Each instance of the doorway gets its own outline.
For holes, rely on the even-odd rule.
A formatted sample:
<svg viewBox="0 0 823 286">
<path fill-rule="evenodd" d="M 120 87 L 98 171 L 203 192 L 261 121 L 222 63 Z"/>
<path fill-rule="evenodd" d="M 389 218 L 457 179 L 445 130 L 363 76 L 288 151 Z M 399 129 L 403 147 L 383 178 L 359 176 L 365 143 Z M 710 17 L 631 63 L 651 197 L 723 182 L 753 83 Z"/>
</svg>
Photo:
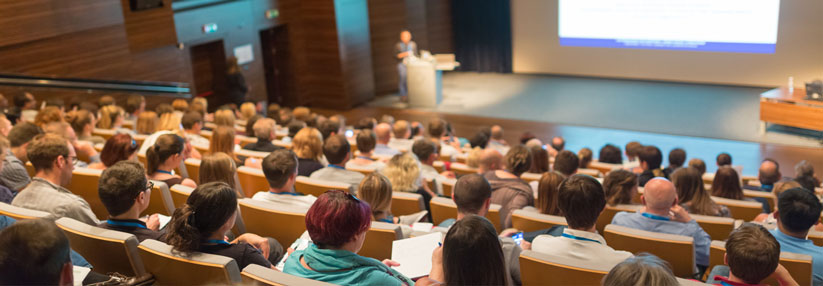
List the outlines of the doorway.
<svg viewBox="0 0 823 286">
<path fill-rule="evenodd" d="M 204 96 L 208 99 L 209 113 L 224 103 L 220 97 L 225 95 L 226 75 L 226 59 L 223 40 L 219 40 L 192 46 L 190 52 L 192 71 L 194 82 L 194 96 Z"/>
<path fill-rule="evenodd" d="M 270 103 L 275 103 L 286 106 L 295 106 L 299 104 L 295 95 L 293 84 L 294 80 L 290 62 L 289 33 L 287 25 L 281 25 L 260 31 L 261 44 L 268 101 Z"/>
</svg>

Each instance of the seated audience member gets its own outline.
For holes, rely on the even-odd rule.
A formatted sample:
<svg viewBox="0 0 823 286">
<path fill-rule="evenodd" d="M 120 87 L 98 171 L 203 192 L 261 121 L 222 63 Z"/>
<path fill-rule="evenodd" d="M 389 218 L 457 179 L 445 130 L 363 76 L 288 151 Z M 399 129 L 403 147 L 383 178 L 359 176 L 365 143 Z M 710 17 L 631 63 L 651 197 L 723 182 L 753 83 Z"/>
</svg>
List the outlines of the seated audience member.
<svg viewBox="0 0 823 286">
<path fill-rule="evenodd" d="M 478 147 L 474 147 L 476 148 L 472 148 L 469 152 L 467 152 L 465 165 L 469 167 L 469 168 L 473 168 L 478 169 L 480 165 L 480 159 L 482 155 L 484 150 Z"/>
<path fill-rule="evenodd" d="M 729 209 L 725 206 L 716 204 L 712 199 L 705 187 L 698 170 L 692 167 L 677 169 L 672 175 L 672 181 L 677 191 L 677 195 L 680 205 L 692 214 L 726 217 L 732 217 Z"/>
<path fill-rule="evenodd" d="M 500 214 L 502 228 L 511 228 L 511 216 L 514 211 L 529 206 L 534 206 L 534 195 L 531 186 L 520 178 L 520 175 L 528 170 L 531 165 L 531 155 L 529 150 L 525 146 L 519 145 L 511 148 L 505 157 L 505 170 L 488 171 L 482 175 L 490 182 L 493 191 L 491 202 L 497 204 L 501 205 Z"/>
<path fill-rule="evenodd" d="M 129 133 L 129 130 L 121 128 L 124 120 L 123 109 L 118 106 L 114 105 L 108 105 L 103 107 L 99 110 L 100 114 L 100 118 L 97 122 L 97 128 L 104 129 L 110 129 L 115 130 L 119 133 Z"/>
<path fill-rule="evenodd" d="M 184 99 L 176 99 L 172 101 L 172 108 L 175 110 L 173 111 L 178 113 L 178 115 L 183 116 L 183 113 L 187 111 L 189 107 L 189 106 L 188 102 Z"/>
<path fill-rule="evenodd" d="M 324 160 L 323 155 L 323 138 L 319 131 L 316 128 L 308 127 L 300 130 L 293 139 L 293 149 L 298 158 L 298 176 L 309 176 L 314 172 L 320 169 L 324 168 L 324 164 L 320 161 Z"/>
<path fill-rule="evenodd" d="M 375 259 L 356 255 L 362 247 L 368 230 L 371 224 L 371 211 L 368 204 L 347 193 L 338 191 L 328 191 L 319 197 L 306 214 L 306 228 L 313 243 L 309 245 L 307 249 L 293 252 L 286 261 L 283 272 L 292 275 L 339 285 L 414 285 L 413 281 L 391 268 L 399 264 L 389 260 L 379 261 Z"/>
<path fill-rule="evenodd" d="M 494 149 L 488 148 L 490 149 L 483 149 L 478 161 L 478 174 L 484 174 L 491 171 L 501 170 L 503 167 L 503 155 L 498 151 Z"/>
<path fill-rule="evenodd" d="M 565 142 L 564 138 L 560 136 L 556 136 L 552 138 L 550 147 L 555 151 L 555 155 L 560 152 L 564 150 Z"/>
<path fill-rule="evenodd" d="M 804 160 L 795 165 L 795 172 L 796 176 L 794 180 L 801 184 L 805 188 L 808 190 L 815 191 L 815 189 L 821 186 L 820 180 L 816 178 L 813 166 L 810 162 Z"/>
<path fill-rule="evenodd" d="M 253 126 L 254 131 L 254 135 L 258 141 L 254 143 L 248 144 L 242 148 L 244 149 L 262 152 L 271 152 L 278 149 L 283 148 L 273 144 L 272 141 L 276 139 L 276 124 L 274 120 L 267 118 L 263 118 L 256 121 Z"/>
<path fill-rule="evenodd" d="M 136 121 L 141 113 L 145 111 L 146 102 L 144 96 L 140 95 L 131 95 L 127 97 L 125 107 L 124 105 L 124 110 L 126 113 L 126 120 L 131 121 Z"/>
<path fill-rule="evenodd" d="M 780 194 L 790 189 L 797 188 L 803 188 L 800 184 L 795 181 L 791 180 L 786 180 L 775 183 L 772 193 L 776 198 L 779 198 Z M 776 227 L 777 220 L 775 211 L 779 208 L 776 204 L 771 213 L 762 213 L 756 217 L 753 221 L 757 222 L 761 222 L 763 225 Z M 819 223 L 815 225 L 815 230 L 819 231 L 823 231 L 823 224 Z"/>
<path fill-rule="evenodd" d="M 585 169 L 588 168 L 590 163 L 591 163 L 593 154 L 590 148 L 583 148 L 579 150 L 577 155 L 579 160 L 579 165 L 577 166 L 581 169 Z"/>
<path fill-rule="evenodd" d="M 408 225 L 401 224 L 401 220 L 403 216 L 396 217 L 391 213 L 392 195 L 393 191 L 390 181 L 384 175 L 377 173 L 371 173 L 362 180 L 357 191 L 361 200 L 369 204 L 372 209 L 372 220 L 386 223 L 399 224 L 404 239 L 410 237 L 412 233 L 412 228 Z M 419 215 L 414 218 L 419 218 Z"/>
<path fill-rule="evenodd" d="M 438 186 L 438 189 L 441 188 L 440 183 L 446 178 L 455 178 L 455 174 L 450 171 L 446 171 L 439 173 L 432 164 L 439 159 L 439 145 L 427 139 L 417 139 L 412 146 L 411 151 L 420 161 L 421 175 L 427 182 L 435 181 Z M 443 193 L 439 189 L 437 193 Z"/>
<path fill-rule="evenodd" d="M 157 111 L 158 117 L 168 113 L 173 113 L 174 111 L 173 107 L 170 104 L 166 103 L 160 103 L 162 104 L 158 104 L 155 108 L 156 113 Z"/>
<path fill-rule="evenodd" d="M 453 145 L 452 143 L 447 135 L 447 122 L 441 119 L 435 119 L 428 123 L 428 131 L 430 138 L 440 144 L 440 154 L 446 156 L 453 157 L 461 153 L 459 143 Z M 444 141 L 444 136 L 446 138 Z"/>
<path fill-rule="evenodd" d="M 133 234 L 140 241 L 147 239 L 159 240 L 163 233 L 159 231 L 160 222 L 157 214 L 153 214 L 145 220 L 140 219 L 141 215 L 149 206 L 153 184 L 147 180 L 144 169 L 140 163 L 133 161 L 124 161 L 114 164 L 102 172 L 98 187 L 99 197 L 109 214 L 108 220 L 100 223 L 99 227 Z"/>
<path fill-rule="evenodd" d="M 310 178 L 328 181 L 345 183 L 351 185 L 352 189 L 356 189 L 360 182 L 365 177 L 362 173 L 354 171 L 346 170 L 345 166 L 351 157 L 351 147 L 344 135 L 333 135 L 326 140 L 323 146 L 323 153 L 329 164 L 328 166 L 315 171 L 311 174 Z"/>
<path fill-rule="evenodd" d="M 720 153 L 716 158 L 716 163 L 718 167 L 729 166 L 733 165 L 732 164 L 732 158 L 730 154 L 726 153 Z"/>
<path fill-rule="evenodd" d="M 203 146 L 209 146 L 209 139 L 201 136 L 200 133 L 204 125 L 203 117 L 200 112 L 194 111 L 188 111 L 182 116 L 181 121 L 182 126 L 184 130 L 186 139 L 191 143 L 196 145 Z"/>
<path fill-rule="evenodd" d="M 377 125 L 377 121 L 375 118 L 371 117 L 366 117 L 368 118 L 361 118 L 355 126 L 354 125 L 355 130 L 361 131 L 364 130 L 373 130 L 376 125 Z"/>
<path fill-rule="evenodd" d="M 250 102 L 246 102 L 240 105 L 239 119 L 244 120 L 248 120 L 255 115 L 257 115 L 256 111 L 256 107 L 254 103 Z"/>
<path fill-rule="evenodd" d="M 78 140 L 87 141 L 96 144 L 100 144 L 105 143 L 106 139 L 92 134 L 96 122 L 95 121 L 94 114 L 86 110 L 81 109 L 67 113 L 67 122 L 70 124 L 77 136 Z"/>
<path fill-rule="evenodd" d="M 608 173 L 603 181 L 602 187 L 603 187 L 606 197 L 607 205 L 614 206 L 621 204 L 634 204 L 633 199 L 638 192 L 638 178 L 636 174 L 626 170 L 618 169 Z"/>
<path fill-rule="evenodd" d="M 287 126 L 288 132 L 287 136 L 283 137 L 280 141 L 287 143 L 291 143 L 293 139 L 299 131 L 306 127 L 306 123 L 301 121 L 294 120 L 289 122 Z"/>
<path fill-rule="evenodd" d="M 45 128 L 45 124 L 46 125 L 53 122 L 63 122 L 65 117 L 63 111 L 56 107 L 52 106 L 43 109 L 39 111 L 36 117 L 35 116 L 34 124 L 41 128 Z"/>
<path fill-rule="evenodd" d="M 603 279 L 602 286 L 645 285 L 668 286 L 676 286 L 681 285 L 677 280 L 669 266 L 668 263 L 653 255 L 647 254 L 640 254 L 640 255 L 629 258 L 613 267 Z"/>
<path fill-rule="evenodd" d="M 706 166 L 704 161 L 698 158 L 694 158 L 689 161 L 688 166 L 691 167 L 695 168 L 699 173 L 701 177 L 705 174 L 706 170 Z"/>
<path fill-rule="evenodd" d="M 779 170 L 779 164 L 775 160 L 767 158 L 763 160 L 758 171 L 758 178 L 761 186 L 755 186 L 747 185 L 743 186 L 744 189 L 760 191 L 770 192 L 774 189 L 774 184 L 778 182 L 782 177 L 782 176 Z"/>
<path fill-rule="evenodd" d="M 105 96 L 101 96 L 98 100 L 98 107 L 101 108 L 106 107 L 104 106 L 115 105 L 116 103 L 114 97 L 107 95 L 103 95 Z"/>
<path fill-rule="evenodd" d="M 528 172 L 530 173 L 539 174 L 545 173 L 550 171 L 549 164 L 549 153 L 539 145 L 536 145 L 529 148 L 532 155 L 532 165 Z"/>
<path fill-rule="evenodd" d="M 486 134 L 482 132 L 478 132 L 469 139 L 469 143 L 471 148 L 479 148 L 486 149 L 488 145 L 488 142 L 489 138 Z M 496 151 L 498 150 L 492 149 Z M 499 150 L 498 153 L 500 153 Z"/>
<path fill-rule="evenodd" d="M 474 215 L 470 215 L 454 224 L 449 230 L 444 239 L 443 246 L 434 250 L 432 257 L 432 267 L 429 276 L 418 281 L 418 285 L 511 285 L 510 277 L 506 274 L 506 266 L 503 253 L 493 225 L 485 218 Z"/>
<path fill-rule="evenodd" d="M 137 153 L 141 155 L 146 155 L 146 151 L 153 146 L 160 136 L 168 134 L 174 134 L 180 136 L 185 140 L 185 135 L 181 127 L 181 118 L 172 112 L 168 112 L 161 115 L 158 121 L 157 130 L 153 133 L 145 138 L 140 148 Z M 190 145 L 187 141 L 186 145 Z"/>
<path fill-rule="evenodd" d="M 502 153 L 507 153 L 510 147 L 508 143 L 503 139 L 503 128 L 498 125 L 493 125 L 490 130 L 489 140 L 487 148 L 491 148 L 497 150 Z"/>
<path fill-rule="evenodd" d="M 719 167 L 715 174 L 711 189 L 713 196 L 730 199 L 738 200 L 742 200 L 754 202 L 760 202 L 762 205 L 764 213 L 768 213 L 771 211 L 766 200 L 762 198 L 758 199 L 754 198 L 747 198 L 744 196 L 739 177 L 737 171 L 729 165 L 724 165 L 723 167 Z"/>
<path fill-rule="evenodd" d="M 650 145 L 651 146 L 643 146 L 638 155 L 639 160 L 642 171 L 639 176 L 639 186 L 643 187 L 651 178 L 660 177 L 667 178 L 666 175 L 661 168 L 662 158 L 662 154 L 658 148 Z"/>
<path fill-rule="evenodd" d="M 625 145 L 624 149 L 626 158 L 623 162 L 624 168 L 634 172 L 639 172 L 640 166 L 639 155 L 643 148 L 643 145 L 636 141 L 630 141 Z"/>
<path fill-rule="evenodd" d="M 379 156 L 387 157 L 388 156 L 393 156 L 401 152 L 392 148 L 388 145 L 391 139 L 391 135 L 392 129 L 391 125 L 385 123 L 381 123 L 376 126 L 374 130 L 376 137 L 377 142 L 374 151 L 374 155 Z"/>
<path fill-rule="evenodd" d="M 707 283 L 718 285 L 758 285 L 769 276 L 777 278 L 779 285 L 798 285 L 785 268 L 778 264 L 781 250 L 779 242 L 762 226 L 751 223 L 745 223 L 733 231 L 732 231 L 725 243 L 726 252 L 724 258 L 725 265 L 716 266 L 709 275 Z"/>
<path fill-rule="evenodd" d="M 37 101 L 31 93 L 27 92 L 22 92 L 17 94 L 13 98 L 13 102 L 14 106 L 9 109 L 7 114 L 9 119 L 12 123 L 16 125 L 17 123 L 24 122 L 23 113 L 25 112 L 34 111 L 36 112 L 37 105 Z"/>
<path fill-rule="evenodd" d="M 663 169 L 664 174 L 669 178 L 671 178 L 672 173 L 678 169 L 682 167 L 685 162 L 686 156 L 686 151 L 681 148 L 676 148 L 671 150 L 668 156 L 669 166 Z"/>
<path fill-rule="evenodd" d="M 0 202 L 10 204 L 14 198 L 17 194 L 17 192 L 10 189 L 0 184 Z M 8 150 L 9 146 L 8 139 L 7 141 L 4 137 L 0 137 L 0 154 L 5 154 L 5 150 Z M 2 172 L 3 165 L 3 161 L 0 161 L 0 172 Z"/>
<path fill-rule="evenodd" d="M 229 155 L 219 152 L 203 156 L 199 170 L 199 183 L 203 184 L 211 182 L 223 182 L 234 187 L 238 198 L 246 197 L 235 179 L 237 170 L 235 162 Z"/>
<path fill-rule="evenodd" d="M 201 185 L 192 192 L 183 207 L 176 209 L 166 229 L 165 240 L 176 251 L 184 253 L 200 252 L 225 256 L 233 258 L 241 270 L 252 263 L 270 268 L 284 256 L 284 251 L 281 245 L 275 239 L 262 237 L 249 233 L 242 234 L 231 242 L 226 241 L 225 234 L 233 228 L 236 220 L 238 204 L 235 192 L 228 184 L 220 182 L 214 182 Z"/>
<path fill-rule="evenodd" d="M 16 223 L 0 231 L 0 285 L 58 285 L 63 286 L 74 285 L 73 276 L 73 268 L 69 241 L 65 234 L 53 222 L 43 219 L 27 220 Z"/>
<path fill-rule="evenodd" d="M 606 204 L 605 194 L 602 187 L 598 181 L 587 175 L 573 175 L 564 181 L 559 187 L 557 201 L 569 227 L 563 230 L 562 236 L 540 235 L 533 240 L 531 247 L 533 251 L 550 254 L 551 255 L 580 261 L 590 265 L 594 264 L 606 267 L 611 267 L 632 256 L 628 251 L 617 251 L 606 245 L 605 239 L 596 232 L 596 223 L 599 216 Z"/>
<path fill-rule="evenodd" d="M 8 136 L 10 131 L 13 127 L 11 123 L 7 118 L 5 114 L 0 113 L 0 133 L 3 137 L 7 137 Z"/>
<path fill-rule="evenodd" d="M 793 188 L 785 191 L 778 196 L 778 208 L 775 212 L 778 227 L 770 232 L 780 244 L 780 251 L 808 255 L 812 256 L 813 284 L 818 285 L 823 282 L 823 247 L 816 246 L 812 241 L 807 239 L 810 228 L 819 221 L 821 212 L 823 208 L 818 198 L 811 192 L 802 188 Z"/>
<path fill-rule="evenodd" d="M 214 124 L 218 126 L 225 126 L 229 127 L 234 128 L 236 119 L 234 112 L 230 109 L 219 109 L 214 114 Z"/>
<path fill-rule="evenodd" d="M 419 163 L 413 154 L 408 152 L 396 155 L 388 162 L 386 167 L 380 172 L 388 178 L 392 186 L 394 192 L 404 192 L 420 194 L 423 198 L 426 210 L 430 212 L 430 202 L 433 197 L 438 196 L 433 191 L 429 189 L 427 184 L 422 184 L 420 177 L 420 170 Z"/>
<path fill-rule="evenodd" d="M 245 130 L 243 135 L 250 137 L 255 138 L 254 125 L 257 121 L 263 118 L 263 116 L 258 114 L 255 114 L 246 120 L 246 125 L 244 126 Z M 272 140 L 276 139 L 276 137 L 272 136 Z M 272 123 L 275 124 L 276 126 L 276 123 Z"/>
<path fill-rule="evenodd" d="M 562 150 L 555 156 L 555 160 L 553 166 L 553 170 L 562 174 L 567 177 L 575 174 L 579 166 L 579 159 L 576 154 L 572 152 L 567 150 Z"/>
<path fill-rule="evenodd" d="M 150 179 L 165 182 L 169 187 L 178 184 L 194 188 L 198 185 L 190 179 L 182 177 L 173 173 L 173 169 L 181 167 L 181 163 L 184 159 L 184 153 L 185 143 L 183 138 L 174 134 L 165 134 L 158 137 L 154 145 L 149 148 L 146 154 L 147 162 L 147 173 Z"/>
<path fill-rule="evenodd" d="M 228 155 L 234 160 L 236 165 L 240 166 L 243 165 L 245 158 L 241 158 L 236 155 L 234 151 L 238 148 L 235 142 L 235 135 L 236 133 L 234 129 L 226 126 L 218 126 L 213 132 L 212 138 L 210 140 L 209 149 L 209 153 L 212 154 L 220 152 L 224 153 Z"/>
<path fill-rule="evenodd" d="M 146 111 L 139 114 L 136 124 L 136 133 L 142 135 L 151 135 L 157 131 L 158 119 L 157 113 L 153 111 Z"/>
<path fill-rule="evenodd" d="M 346 167 L 371 169 L 377 171 L 378 171 L 385 167 L 385 163 L 372 159 L 373 152 L 376 142 L 376 138 L 373 131 L 367 129 L 365 130 L 360 130 L 356 137 L 356 142 L 359 155 L 355 158 L 347 162 Z"/>
<path fill-rule="evenodd" d="M 544 172 L 541 177 L 538 184 L 537 196 L 535 204 L 535 207 L 537 211 L 543 214 L 559 216 L 563 214 L 559 208 L 557 200 L 559 187 L 565 178 L 566 177 L 557 172 Z"/>
<path fill-rule="evenodd" d="M 85 200 L 63 187 L 70 183 L 73 169 L 72 160 L 77 157 L 74 148 L 63 138 L 53 134 L 47 134 L 36 137 L 27 147 L 27 154 L 36 172 L 30 184 L 15 197 L 12 204 L 19 207 L 43 211 L 51 214 L 52 218 L 69 217 L 85 223 L 96 225 L 99 221 Z"/>
<path fill-rule="evenodd" d="M 31 181 L 25 166 L 25 162 L 29 160 L 27 154 L 27 148 L 35 136 L 43 133 L 42 129 L 31 123 L 23 122 L 14 126 L 9 133 L 8 139 L 10 144 L 10 148 L 6 150 L 5 156 L 3 162 L 3 167 L 0 171 L 0 183 L 6 187 L 13 191 L 18 192 L 28 185 Z"/>
<path fill-rule="evenodd" d="M 598 162 L 612 164 L 622 164 L 623 162 L 621 151 L 617 146 L 610 144 L 606 144 L 600 149 L 598 157 Z"/>
<path fill-rule="evenodd" d="M 267 118 L 270 118 L 276 121 L 278 120 L 281 106 L 276 103 L 272 103 L 267 106 L 266 115 Z"/>
<path fill-rule="evenodd" d="M 266 191 L 257 192 L 252 198 L 256 200 L 266 201 L 288 205 L 294 205 L 308 209 L 314 203 L 316 199 L 313 195 L 305 195 L 294 191 L 294 186 L 298 171 L 298 160 L 295 154 L 290 150 L 284 149 L 280 149 L 274 151 L 263 159 L 262 165 L 262 169 L 270 188 Z"/>
<path fill-rule="evenodd" d="M 664 178 L 654 178 L 648 182 L 641 200 L 645 207 L 642 211 L 634 213 L 620 212 L 615 215 L 611 223 L 617 225 L 648 231 L 694 237 L 695 263 L 705 268 L 709 263 L 709 248 L 711 240 L 709 236 L 678 202 L 676 190 L 673 184 Z"/>
<path fill-rule="evenodd" d="M 392 128 L 392 132 L 394 136 L 389 142 L 388 145 L 391 148 L 395 150 L 408 151 L 410 150 L 414 141 L 410 139 L 411 135 L 410 125 L 408 121 L 402 120 L 398 120 L 393 124 Z"/>
<path fill-rule="evenodd" d="M 77 140 L 76 134 L 69 124 L 63 121 L 54 121 L 43 126 L 43 131 L 48 134 L 54 134 L 62 137 L 68 141 L 74 148 L 77 153 L 85 155 L 92 162 L 100 162 L 99 153 L 95 150 L 90 142 L 83 141 L 83 142 Z M 74 160 L 73 164 L 77 167 L 88 167 L 88 162 L 79 160 Z"/>
<path fill-rule="evenodd" d="M 136 156 L 139 146 L 135 140 L 128 134 L 116 134 L 108 139 L 99 155 L 100 159 L 100 162 L 89 164 L 88 168 L 97 169 L 102 170 L 112 166 L 119 161 L 133 160 Z"/>
<path fill-rule="evenodd" d="M 321 123 L 318 127 L 319 131 L 320 131 L 323 138 L 328 138 L 332 135 L 341 134 L 341 129 L 340 122 L 337 121 L 327 120 Z"/>
</svg>

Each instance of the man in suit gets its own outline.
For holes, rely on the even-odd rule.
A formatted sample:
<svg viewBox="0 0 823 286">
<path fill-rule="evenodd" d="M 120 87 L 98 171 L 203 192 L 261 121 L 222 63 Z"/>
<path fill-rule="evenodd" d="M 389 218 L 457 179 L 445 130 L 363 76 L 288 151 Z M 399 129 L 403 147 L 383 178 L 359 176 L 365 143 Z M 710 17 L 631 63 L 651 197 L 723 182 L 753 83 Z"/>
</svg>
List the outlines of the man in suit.
<svg viewBox="0 0 823 286">
<path fill-rule="evenodd" d="M 408 29 L 403 29 L 400 34 L 400 41 L 395 46 L 395 51 L 396 55 L 399 80 L 398 79 L 399 87 L 399 94 L 401 97 L 401 101 L 407 101 L 407 70 L 404 61 L 407 57 L 414 56 L 417 52 L 417 45 L 412 39 L 412 35 Z"/>
</svg>

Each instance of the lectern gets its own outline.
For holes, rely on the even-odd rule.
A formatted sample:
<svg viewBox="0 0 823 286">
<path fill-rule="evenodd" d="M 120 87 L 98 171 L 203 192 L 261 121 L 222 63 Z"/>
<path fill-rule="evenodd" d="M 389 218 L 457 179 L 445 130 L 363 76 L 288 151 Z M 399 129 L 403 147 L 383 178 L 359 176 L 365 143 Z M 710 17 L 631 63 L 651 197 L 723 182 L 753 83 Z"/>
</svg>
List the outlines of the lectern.
<svg viewBox="0 0 823 286">
<path fill-rule="evenodd" d="M 442 91 L 442 72 L 445 70 L 452 70 L 459 65 L 454 59 L 454 55 L 437 55 L 433 56 L 424 54 L 423 58 L 411 57 L 407 58 L 406 62 L 407 68 L 407 78 L 409 105 L 416 108 L 435 108 L 441 103 L 443 98 Z"/>
</svg>

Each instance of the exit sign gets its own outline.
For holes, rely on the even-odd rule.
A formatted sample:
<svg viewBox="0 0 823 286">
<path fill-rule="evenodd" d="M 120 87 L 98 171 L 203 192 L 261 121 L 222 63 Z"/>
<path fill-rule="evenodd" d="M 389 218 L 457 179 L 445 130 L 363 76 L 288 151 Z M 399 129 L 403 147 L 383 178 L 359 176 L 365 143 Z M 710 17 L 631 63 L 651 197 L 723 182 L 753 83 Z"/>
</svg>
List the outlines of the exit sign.
<svg viewBox="0 0 823 286">
<path fill-rule="evenodd" d="M 216 23 L 210 23 L 202 26 L 202 30 L 204 34 L 210 34 L 218 31 L 218 27 Z"/>
<path fill-rule="evenodd" d="M 270 9 L 265 12 L 265 17 L 270 20 L 278 17 L 279 15 L 279 10 L 277 9 Z"/>
</svg>

